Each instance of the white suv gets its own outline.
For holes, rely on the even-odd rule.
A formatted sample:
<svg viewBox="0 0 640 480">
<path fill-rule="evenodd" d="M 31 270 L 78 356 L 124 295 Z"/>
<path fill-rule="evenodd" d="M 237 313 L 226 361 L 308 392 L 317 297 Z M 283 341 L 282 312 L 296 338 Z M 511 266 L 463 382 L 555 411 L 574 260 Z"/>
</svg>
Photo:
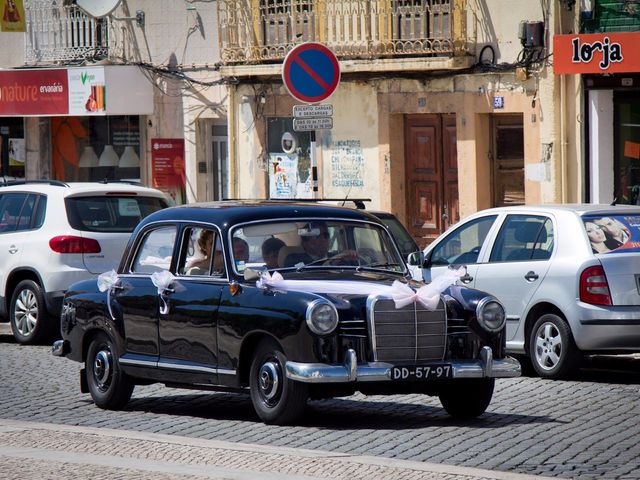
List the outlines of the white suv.
<svg viewBox="0 0 640 480">
<path fill-rule="evenodd" d="M 74 282 L 95 276 L 116 267 L 131 233 L 141 219 L 153 212 L 168 206 L 169 202 L 166 196 L 158 190 L 127 182 L 95 183 L 67 183 L 51 180 L 15 182 L 9 186 L 0 187 L 0 316 L 9 319 L 16 342 L 25 344 L 39 342 L 55 332 L 59 325 L 59 317 L 64 291 Z"/>
</svg>

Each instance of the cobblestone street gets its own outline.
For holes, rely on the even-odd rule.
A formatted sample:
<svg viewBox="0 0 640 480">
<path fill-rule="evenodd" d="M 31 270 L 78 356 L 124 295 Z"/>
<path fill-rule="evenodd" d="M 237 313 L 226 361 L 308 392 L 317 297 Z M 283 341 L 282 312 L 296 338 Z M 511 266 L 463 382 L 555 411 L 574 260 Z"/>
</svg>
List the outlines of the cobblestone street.
<svg viewBox="0 0 640 480">
<path fill-rule="evenodd" d="M 13 420 L 174 435 L 196 439 L 243 443 L 257 446 L 282 447 L 398 459 L 533 475 L 593 479 L 601 478 L 622 479 L 640 478 L 640 446 L 637 441 L 640 430 L 640 405 L 639 401 L 640 361 L 637 357 L 625 357 L 611 361 L 604 357 L 597 358 L 573 380 L 556 382 L 526 377 L 498 381 L 494 398 L 486 414 L 479 419 L 466 423 L 452 421 L 440 406 L 438 399 L 419 395 L 407 395 L 367 397 L 358 395 L 346 398 L 311 402 L 305 419 L 300 425 L 285 427 L 263 425 L 255 416 L 248 396 L 242 395 L 170 389 L 157 385 L 136 388 L 133 398 L 125 411 L 117 412 L 100 410 L 78 389 L 80 364 L 51 356 L 49 346 L 21 346 L 14 344 L 9 335 L 0 335 L 0 418 Z"/>
</svg>

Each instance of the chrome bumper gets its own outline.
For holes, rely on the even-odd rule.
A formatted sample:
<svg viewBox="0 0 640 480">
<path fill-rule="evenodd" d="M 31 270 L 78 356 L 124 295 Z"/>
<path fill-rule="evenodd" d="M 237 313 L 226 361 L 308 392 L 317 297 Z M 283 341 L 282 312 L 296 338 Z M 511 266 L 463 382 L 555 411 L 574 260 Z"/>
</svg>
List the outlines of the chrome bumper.
<svg viewBox="0 0 640 480">
<path fill-rule="evenodd" d="M 53 343 L 52 349 L 52 353 L 54 356 L 58 356 L 62 357 L 67 355 L 68 351 L 69 353 L 68 342 L 62 340 L 58 340 Z"/>
<path fill-rule="evenodd" d="M 391 381 L 391 364 L 383 362 L 357 363 L 357 357 L 354 350 L 348 349 L 346 356 L 346 362 L 342 365 L 332 365 L 316 363 L 302 363 L 288 361 L 285 366 L 286 374 L 289 379 L 306 383 L 331 383 Z M 477 360 L 459 360 L 445 361 L 452 366 L 452 375 L 453 379 L 466 378 L 499 378 L 516 377 L 521 375 L 521 366 L 516 359 L 509 357 L 494 361 L 490 347 L 483 347 Z"/>
</svg>

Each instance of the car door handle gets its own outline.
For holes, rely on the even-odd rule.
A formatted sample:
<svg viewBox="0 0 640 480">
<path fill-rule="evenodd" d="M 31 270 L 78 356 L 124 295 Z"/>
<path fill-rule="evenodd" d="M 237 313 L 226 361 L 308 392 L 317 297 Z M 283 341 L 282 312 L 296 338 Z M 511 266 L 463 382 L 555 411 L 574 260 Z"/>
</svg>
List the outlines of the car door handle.
<svg viewBox="0 0 640 480">
<path fill-rule="evenodd" d="M 470 283 L 472 280 L 473 282 L 473 276 L 471 276 L 467 273 L 459 278 L 464 283 Z"/>
<path fill-rule="evenodd" d="M 526 280 L 531 282 L 536 280 L 540 277 L 533 271 L 529 271 L 524 277 Z"/>
<path fill-rule="evenodd" d="M 8 253 L 15 254 L 19 250 L 15 245 L 11 245 L 8 250 L 10 252 Z"/>
</svg>

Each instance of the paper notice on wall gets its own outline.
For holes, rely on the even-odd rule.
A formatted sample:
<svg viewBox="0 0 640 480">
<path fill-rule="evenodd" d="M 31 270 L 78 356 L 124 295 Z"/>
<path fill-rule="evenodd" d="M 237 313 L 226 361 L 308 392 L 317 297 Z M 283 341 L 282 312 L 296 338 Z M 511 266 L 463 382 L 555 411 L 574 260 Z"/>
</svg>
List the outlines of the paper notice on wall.
<svg viewBox="0 0 640 480">
<path fill-rule="evenodd" d="M 296 198 L 298 180 L 298 155 L 288 155 L 284 153 L 271 153 L 269 161 L 269 198 L 273 199 L 282 198 Z"/>
<path fill-rule="evenodd" d="M 25 139 L 21 138 L 10 138 L 8 143 L 9 163 L 10 166 L 24 166 L 26 154 L 25 143 Z"/>
<path fill-rule="evenodd" d="M 629 141 L 624 141 L 624 156 L 629 158 L 640 159 L 640 143 Z"/>
<path fill-rule="evenodd" d="M 360 140 L 339 140 L 334 142 L 330 160 L 330 187 L 336 187 L 359 188 L 364 188 L 364 155 Z"/>
</svg>

